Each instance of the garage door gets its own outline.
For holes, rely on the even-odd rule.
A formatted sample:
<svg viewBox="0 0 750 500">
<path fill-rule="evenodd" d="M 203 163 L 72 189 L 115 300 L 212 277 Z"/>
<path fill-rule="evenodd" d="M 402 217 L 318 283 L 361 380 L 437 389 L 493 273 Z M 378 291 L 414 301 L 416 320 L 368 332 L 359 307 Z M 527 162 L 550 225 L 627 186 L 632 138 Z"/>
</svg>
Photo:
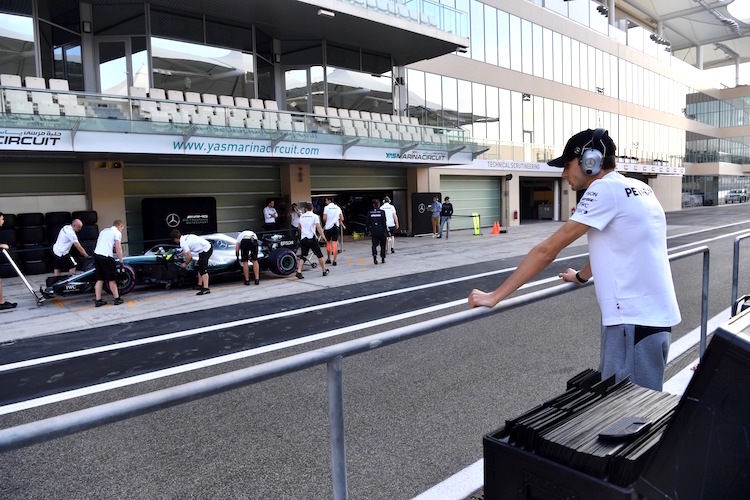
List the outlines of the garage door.
<svg viewBox="0 0 750 500">
<path fill-rule="evenodd" d="M 123 173 L 126 210 L 129 240 L 137 247 L 143 239 L 141 204 L 143 198 L 210 196 L 216 198 L 218 231 L 230 234 L 245 229 L 261 230 L 263 223 L 262 212 L 268 197 L 280 197 L 280 188 L 281 184 L 279 168 L 275 166 L 214 165 L 142 164 L 127 163 Z"/>
<path fill-rule="evenodd" d="M 471 213 L 479 213 L 482 227 L 491 227 L 494 221 L 500 221 L 501 209 L 501 179 L 497 177 L 465 176 L 441 176 L 440 189 L 443 199 L 448 195 L 454 208 L 454 217 L 451 222 L 451 229 L 460 229 L 473 228 Z"/>
</svg>

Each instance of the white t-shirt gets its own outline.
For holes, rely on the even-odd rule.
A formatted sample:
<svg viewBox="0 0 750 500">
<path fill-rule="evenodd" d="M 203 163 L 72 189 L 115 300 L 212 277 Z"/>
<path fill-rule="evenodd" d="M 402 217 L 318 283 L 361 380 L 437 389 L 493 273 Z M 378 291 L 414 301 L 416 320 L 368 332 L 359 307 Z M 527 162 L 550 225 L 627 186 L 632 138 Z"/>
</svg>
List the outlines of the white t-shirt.
<svg viewBox="0 0 750 500">
<path fill-rule="evenodd" d="M 196 255 L 200 253 L 208 251 L 211 247 L 210 242 L 199 236 L 191 234 L 181 236 L 180 241 L 180 245 L 182 253 L 189 251 L 191 254 Z"/>
<path fill-rule="evenodd" d="M 299 225 L 299 221 L 300 215 L 298 211 L 292 211 L 291 214 L 291 226 L 296 229 Z"/>
<path fill-rule="evenodd" d="M 116 241 L 121 241 L 122 235 L 116 226 L 112 226 L 101 231 L 98 237 L 96 246 L 94 252 L 94 254 L 107 257 L 113 257 L 114 253 L 113 249 Z"/>
<path fill-rule="evenodd" d="M 338 226 L 340 217 L 342 213 L 341 209 L 334 203 L 332 202 L 325 206 L 324 211 L 325 221 L 325 225 L 324 229 L 331 229 L 334 225 Z"/>
<path fill-rule="evenodd" d="M 257 234 L 250 230 L 243 230 L 243 231 L 239 233 L 236 239 L 238 241 L 240 241 L 247 238 L 248 239 L 257 239 Z"/>
<path fill-rule="evenodd" d="M 305 212 L 300 216 L 300 220 L 299 224 L 300 228 L 300 236 L 302 239 L 307 238 L 316 238 L 316 224 L 319 224 L 319 217 L 315 213 L 311 212 Z"/>
<path fill-rule="evenodd" d="M 396 212 L 395 207 L 390 203 L 386 202 L 379 208 L 385 212 L 386 218 L 386 225 L 389 227 L 395 227 L 395 220 L 394 216 Z"/>
<path fill-rule="evenodd" d="M 60 231 L 53 247 L 53 253 L 59 257 L 61 257 L 69 253 L 73 245 L 79 241 L 76 233 L 72 226 L 73 225 L 65 225 Z"/>
<path fill-rule="evenodd" d="M 267 223 L 274 223 L 276 220 L 277 216 L 277 212 L 275 208 L 272 208 L 268 206 L 267 206 L 263 209 L 264 217 L 264 222 Z"/>
<path fill-rule="evenodd" d="M 591 227 L 587 234 L 590 254 L 590 261 L 604 326 L 623 324 L 663 327 L 670 327 L 680 322 L 681 318 L 675 294 L 666 242 L 666 221 L 664 212 L 652 189 L 646 183 L 612 172 L 590 184 L 570 219 Z"/>
</svg>

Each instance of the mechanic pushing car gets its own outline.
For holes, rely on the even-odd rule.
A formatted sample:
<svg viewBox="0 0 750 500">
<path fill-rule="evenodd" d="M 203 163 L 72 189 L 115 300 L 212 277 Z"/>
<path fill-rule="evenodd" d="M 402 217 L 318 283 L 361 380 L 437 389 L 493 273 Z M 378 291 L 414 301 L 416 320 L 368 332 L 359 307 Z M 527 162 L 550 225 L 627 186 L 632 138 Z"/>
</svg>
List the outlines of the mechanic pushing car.
<svg viewBox="0 0 750 500">
<path fill-rule="evenodd" d="M 213 248 L 210 242 L 200 236 L 192 234 L 182 235 L 178 229 L 174 229 L 170 234 L 170 239 L 180 245 L 181 251 L 184 257 L 184 261 L 181 267 L 185 269 L 192 259 L 194 254 L 198 256 L 196 268 L 198 275 L 198 286 L 201 288 L 197 295 L 205 295 L 210 293 L 209 285 L 208 266 L 209 258 L 213 252 Z"/>
<path fill-rule="evenodd" d="M 259 272 L 258 251 L 259 247 L 258 240 L 256 233 L 250 230 L 243 230 L 237 235 L 236 252 L 237 259 L 241 262 L 244 276 L 244 285 L 249 286 L 249 277 L 248 260 L 252 260 L 254 276 L 254 284 L 259 286 Z"/>
</svg>

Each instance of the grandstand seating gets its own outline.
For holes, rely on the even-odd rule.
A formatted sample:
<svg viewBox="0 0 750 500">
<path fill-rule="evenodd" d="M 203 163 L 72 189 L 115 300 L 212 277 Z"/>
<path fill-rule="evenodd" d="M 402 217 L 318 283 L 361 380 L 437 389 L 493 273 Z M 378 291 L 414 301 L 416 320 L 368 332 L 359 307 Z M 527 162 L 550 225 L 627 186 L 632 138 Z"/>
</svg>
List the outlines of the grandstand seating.
<svg viewBox="0 0 750 500">
<path fill-rule="evenodd" d="M 321 106 L 313 106 L 313 117 L 306 118 L 303 114 L 279 111 L 277 101 L 235 96 L 153 88 L 148 89 L 132 86 L 129 90 L 133 105 L 133 117 L 157 122 L 183 124 L 207 125 L 266 131 L 327 133 L 355 137 L 426 143 L 444 145 L 449 143 L 448 135 L 420 125 L 417 118 L 390 114 Z M 0 82 L 5 96 L 6 112 L 11 113 L 85 117 L 87 113 L 86 99 L 69 90 L 68 81 L 63 79 L 49 79 L 49 89 L 44 78 L 26 76 L 23 87 L 21 77 L 17 75 L 0 74 Z M 107 115 L 111 118 L 126 117 L 122 112 Z M 101 116 L 91 108 L 89 116 Z"/>
</svg>

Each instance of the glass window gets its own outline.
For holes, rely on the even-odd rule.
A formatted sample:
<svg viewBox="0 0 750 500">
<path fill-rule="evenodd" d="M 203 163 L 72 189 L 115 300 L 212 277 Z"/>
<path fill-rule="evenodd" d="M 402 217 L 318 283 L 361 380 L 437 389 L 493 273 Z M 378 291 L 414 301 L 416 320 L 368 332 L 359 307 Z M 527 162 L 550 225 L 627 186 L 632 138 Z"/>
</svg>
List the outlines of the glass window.
<svg viewBox="0 0 750 500">
<path fill-rule="evenodd" d="M 510 22 L 509 26 L 510 36 L 510 69 L 517 71 L 522 71 L 522 61 L 521 46 L 522 42 L 521 31 L 521 19 L 515 16 L 510 16 Z"/>
<path fill-rule="evenodd" d="M 156 37 L 151 38 L 153 80 L 155 87 L 179 90 L 189 90 L 194 92 L 249 97 L 254 97 L 253 82 L 253 55 L 224 48 L 183 42 Z M 269 99 L 273 98 L 271 93 L 270 97 L 262 97 Z"/>
<path fill-rule="evenodd" d="M 425 117 L 425 113 L 428 109 L 427 104 L 427 97 L 425 91 L 425 75 L 423 72 L 407 68 L 408 115 L 412 117 L 416 117 L 420 123 L 426 123 Z M 434 116 L 435 109 L 430 109 L 430 115 Z"/>
<path fill-rule="evenodd" d="M 588 46 L 584 44 L 580 44 L 580 64 L 579 68 L 580 80 L 580 89 L 588 90 L 589 67 L 588 54 Z"/>
<path fill-rule="evenodd" d="M 521 24 L 521 47 L 522 67 L 522 71 L 527 74 L 533 74 L 533 50 L 532 27 L 531 22 L 522 19 Z"/>
<path fill-rule="evenodd" d="M 70 78 L 69 85 L 72 90 L 83 90 L 82 82 L 81 47 L 81 38 L 79 34 L 46 22 L 41 19 L 38 24 L 39 32 L 39 49 L 42 67 L 42 76 L 46 78 Z"/>
<path fill-rule="evenodd" d="M 471 40 L 470 47 L 472 60 L 484 61 L 484 4 L 483 4 L 477 0 L 471 0 L 471 7 L 470 17 L 471 29 Z"/>
<path fill-rule="evenodd" d="M 493 140 L 498 141 L 500 138 L 499 125 L 499 102 L 498 89 L 491 86 L 486 86 L 486 99 L 487 121 L 487 138 Z"/>
<path fill-rule="evenodd" d="M 441 125 L 447 127 L 458 127 L 458 88 L 456 79 L 443 76 L 442 79 L 442 102 L 443 106 L 442 111 L 442 121 Z"/>
<path fill-rule="evenodd" d="M 26 76 L 36 76 L 33 19 L 27 16 L 4 14 L 0 13 L 0 26 L 3 26 L 3 46 L 0 50 L 0 73 L 19 75 L 24 80 Z M 27 7 L 31 8 L 30 1 Z"/>
<path fill-rule="evenodd" d="M 313 111 L 312 106 L 312 102 L 309 97 L 308 86 L 308 73 L 307 69 L 301 69 L 297 70 L 290 70 L 286 71 L 284 80 L 286 93 L 285 94 L 287 110 L 291 111 L 307 113 Z"/>
<path fill-rule="evenodd" d="M 562 134 L 565 139 L 566 140 L 574 134 L 578 132 L 577 130 L 573 130 L 571 125 L 572 121 L 572 104 L 563 102 L 563 129 Z"/>
<path fill-rule="evenodd" d="M 580 44 L 577 40 L 571 39 L 571 59 L 565 64 L 570 66 L 572 70 L 571 75 L 571 84 L 573 87 L 580 88 L 580 66 L 582 63 L 581 61 Z"/>
<path fill-rule="evenodd" d="M 571 1 L 567 2 L 568 7 L 569 11 L 568 17 L 573 20 L 585 26 L 590 26 L 589 13 L 589 0 L 579 0 L 577 1 Z"/>
<path fill-rule="evenodd" d="M 522 94 L 511 90 L 511 138 L 512 142 L 523 143 L 523 127 Z"/>
<path fill-rule="evenodd" d="M 609 58 L 610 62 L 609 67 L 610 71 L 609 78 L 605 83 L 607 85 L 605 89 L 606 95 L 611 96 L 609 97 L 619 98 L 620 95 L 618 86 L 619 84 L 618 70 L 619 64 L 619 58 L 611 54 Z"/>
<path fill-rule="evenodd" d="M 562 130 L 561 128 L 557 133 L 554 129 L 555 125 L 554 109 L 553 105 L 554 101 L 550 99 L 543 99 L 543 106 L 544 128 L 545 129 L 544 138 L 545 144 L 560 145 L 564 145 L 565 141 L 555 141 L 556 134 L 561 134 Z"/>
<path fill-rule="evenodd" d="M 553 51 L 554 73 L 554 81 L 558 82 L 558 83 L 562 82 L 562 68 L 564 63 L 562 55 L 562 37 L 560 33 L 553 32 Z"/>
<path fill-rule="evenodd" d="M 426 108 L 426 114 L 424 123 L 437 126 L 443 126 L 442 113 L 443 106 L 442 89 L 442 79 L 440 75 L 429 73 L 425 73 L 425 86 L 427 99 Z"/>
<path fill-rule="evenodd" d="M 498 37 L 497 16 L 496 9 L 495 9 L 485 4 L 484 8 L 485 30 L 485 61 L 490 64 L 494 65 L 498 65 Z"/>
<path fill-rule="evenodd" d="M 577 133 L 583 130 L 584 127 L 581 126 L 581 107 L 578 105 L 572 105 L 571 114 L 571 126 L 573 134 Z"/>
<path fill-rule="evenodd" d="M 511 142 L 512 138 L 512 119 L 511 98 L 511 94 L 509 90 L 500 88 L 499 91 L 499 107 L 500 129 L 500 140 L 506 142 Z"/>
<path fill-rule="evenodd" d="M 554 99 L 553 104 L 553 115 L 554 129 L 553 144 L 557 144 L 564 145 L 567 140 L 567 137 L 563 136 L 563 132 L 564 128 L 563 123 L 563 111 L 562 102 Z M 545 115 L 547 112 L 545 107 L 545 109 Z"/>
<path fill-rule="evenodd" d="M 601 7 L 599 3 L 593 1 L 589 2 L 577 2 L 587 4 L 589 10 L 588 14 L 590 22 L 590 27 L 594 30 L 602 34 L 607 35 L 608 33 L 608 15 L 604 14 L 597 9 Z"/>
<path fill-rule="evenodd" d="M 561 63 L 562 67 L 562 83 L 568 85 L 572 85 L 572 65 L 571 42 L 570 38 L 566 36 L 562 36 L 562 59 Z"/>
<path fill-rule="evenodd" d="M 542 78 L 544 77 L 544 63 L 545 59 L 544 55 L 543 30 L 541 26 L 534 24 L 532 25 L 533 35 L 533 45 L 532 49 L 533 63 L 533 75 Z"/>
<path fill-rule="evenodd" d="M 568 5 L 567 0 L 545 0 L 544 5 L 546 8 L 563 16 L 567 17 L 568 13 Z"/>
<path fill-rule="evenodd" d="M 545 133 L 544 98 L 536 96 L 533 97 L 533 102 L 525 103 L 530 105 L 533 104 L 533 129 L 533 142 L 540 145 L 548 143 Z"/>
<path fill-rule="evenodd" d="M 473 136 L 479 138 L 487 138 L 487 130 L 486 125 L 487 121 L 486 94 L 485 86 L 477 83 L 472 83 L 471 86 L 473 123 Z M 461 93 L 461 87 L 459 87 L 459 93 Z"/>
<path fill-rule="evenodd" d="M 542 28 L 542 54 L 544 68 L 543 75 L 544 78 L 551 81 L 554 79 L 554 71 L 553 50 L 552 31 L 546 28 Z"/>
<path fill-rule="evenodd" d="M 596 78 L 600 68 L 597 67 L 596 50 L 594 46 L 589 46 L 588 49 L 588 86 L 587 90 L 594 92 L 596 91 L 597 83 Z"/>
<path fill-rule="evenodd" d="M 327 66 L 326 71 L 326 87 L 329 107 L 357 110 L 390 114 L 394 113 L 393 106 L 392 80 L 390 72 L 380 75 L 359 72 L 348 69 Z"/>
<path fill-rule="evenodd" d="M 501 67 L 510 68 L 510 34 L 509 15 L 502 11 L 498 11 L 498 63 Z"/>
</svg>

